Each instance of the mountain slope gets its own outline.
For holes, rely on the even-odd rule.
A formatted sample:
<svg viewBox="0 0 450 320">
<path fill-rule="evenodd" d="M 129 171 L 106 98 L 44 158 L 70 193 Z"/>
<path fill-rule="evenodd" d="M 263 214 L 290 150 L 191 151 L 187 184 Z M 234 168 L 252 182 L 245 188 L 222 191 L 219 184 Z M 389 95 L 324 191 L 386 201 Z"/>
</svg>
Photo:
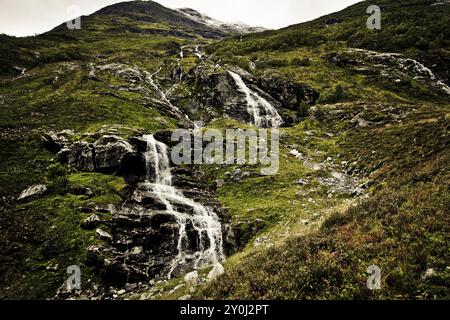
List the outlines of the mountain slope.
<svg viewBox="0 0 450 320">
<path fill-rule="evenodd" d="M 1 135 L 0 177 L 2 278 L 0 296 L 6 298 L 77 298 L 132 299 L 196 298 L 283 299 L 347 298 L 382 299 L 406 298 L 417 299 L 448 298 L 449 225 L 448 128 L 449 103 L 446 28 L 449 5 L 431 6 L 429 1 L 381 1 L 384 29 L 376 31 L 365 30 L 367 1 L 303 25 L 242 36 L 191 19 L 183 13 L 148 2 L 121 2 L 82 19 L 82 30 L 67 30 L 63 24 L 46 34 L 32 38 L 1 37 L 0 131 Z M 202 120 L 208 128 L 224 129 L 279 125 L 281 118 L 280 171 L 274 176 L 260 175 L 261 165 L 193 166 L 171 167 L 172 182 L 164 185 L 164 198 L 158 198 L 147 186 L 153 175 L 168 168 L 156 167 L 150 150 L 171 149 L 170 134 L 176 128 L 193 128 L 192 121 Z M 182 276 L 196 267 L 178 255 L 177 232 L 181 223 L 168 214 L 167 200 L 177 194 L 174 190 L 181 190 L 184 199 L 171 200 L 177 211 L 200 212 L 197 204 L 213 209 L 222 224 L 225 274 L 206 284 L 212 265 L 203 265 L 198 271 L 201 285 L 191 289 Z M 83 269 L 83 291 L 70 294 L 63 291 L 67 266 L 77 264 Z M 369 291 L 366 286 L 366 269 L 373 264 L 382 267 L 382 291 Z M 185 252 L 189 258 L 201 242 L 194 225 L 186 224 Z M 271 108 L 259 121 L 248 112 L 250 103 Z M 415 46 L 421 36 L 428 45 Z M 327 27 L 325 21 L 343 21 Z"/>
</svg>

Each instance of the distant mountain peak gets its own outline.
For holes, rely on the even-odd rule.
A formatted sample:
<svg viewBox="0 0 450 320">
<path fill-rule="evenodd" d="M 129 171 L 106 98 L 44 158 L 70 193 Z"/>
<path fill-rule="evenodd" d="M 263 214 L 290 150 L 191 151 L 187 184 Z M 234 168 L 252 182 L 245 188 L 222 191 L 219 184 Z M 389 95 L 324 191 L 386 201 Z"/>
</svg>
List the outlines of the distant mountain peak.
<svg viewBox="0 0 450 320">
<path fill-rule="evenodd" d="M 205 14 L 199 12 L 194 9 L 190 8 L 181 8 L 177 10 L 182 13 L 191 19 L 197 22 L 205 25 L 209 27 L 214 28 L 226 33 L 235 33 L 244 34 L 264 31 L 268 29 L 259 26 L 255 27 L 250 26 L 244 23 L 238 22 L 231 23 L 218 20 L 211 17 Z"/>
</svg>

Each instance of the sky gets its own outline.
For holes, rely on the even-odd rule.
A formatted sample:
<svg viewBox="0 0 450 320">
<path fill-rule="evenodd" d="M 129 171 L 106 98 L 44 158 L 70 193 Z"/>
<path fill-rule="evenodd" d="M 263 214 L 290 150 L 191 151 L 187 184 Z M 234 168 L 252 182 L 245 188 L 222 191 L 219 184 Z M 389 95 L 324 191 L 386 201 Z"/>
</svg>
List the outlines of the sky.
<svg viewBox="0 0 450 320">
<path fill-rule="evenodd" d="M 161 4 L 170 8 L 179 8 L 188 7 L 207 14 L 212 17 L 225 22 L 243 22 L 250 25 L 276 29 L 290 25 L 311 20 L 326 14 L 338 11 L 362 0 L 156 0 Z M 79 15 L 88 15 L 108 5 L 120 2 L 123 0 L 0 0 L 0 33 L 18 36 L 27 36 L 45 32 L 64 22 L 74 18 L 74 12 Z M 70 6 L 77 6 L 81 12 L 77 12 Z"/>
</svg>

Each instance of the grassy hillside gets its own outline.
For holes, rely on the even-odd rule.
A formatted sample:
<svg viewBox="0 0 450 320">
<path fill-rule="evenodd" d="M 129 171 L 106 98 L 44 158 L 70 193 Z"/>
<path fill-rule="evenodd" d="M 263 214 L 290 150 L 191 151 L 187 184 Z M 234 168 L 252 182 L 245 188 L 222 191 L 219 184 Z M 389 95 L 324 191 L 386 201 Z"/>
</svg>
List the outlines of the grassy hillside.
<svg viewBox="0 0 450 320">
<path fill-rule="evenodd" d="M 131 186 L 120 175 L 81 172 L 60 164 L 54 155 L 44 148 L 40 135 L 49 131 L 74 130 L 73 140 L 91 141 L 95 135 L 112 134 L 126 137 L 185 127 L 186 123 L 161 104 L 159 94 L 142 75 L 159 71 L 154 78 L 161 88 L 192 119 L 214 119 L 206 126 L 221 129 L 250 126 L 235 119 L 215 116 L 223 110 L 198 105 L 198 97 L 208 91 L 195 78 L 196 74 L 219 63 L 215 75 L 225 74 L 227 69 L 237 66 L 247 71 L 258 81 L 275 78 L 298 84 L 308 84 L 321 94 L 316 106 L 301 105 L 307 117 L 281 129 L 280 174 L 270 177 L 259 176 L 259 166 L 205 166 L 195 169 L 203 174 L 203 182 L 212 188 L 242 241 L 238 249 L 224 264 L 226 273 L 216 281 L 197 287 L 194 294 L 185 285 L 182 277 L 158 284 L 149 290 L 130 293 L 130 298 L 175 299 L 188 294 L 193 298 L 212 299 L 448 299 L 450 295 L 449 211 L 449 133 L 450 99 L 437 81 L 450 84 L 449 18 L 450 5 L 431 6 L 431 1 L 402 1 L 382 0 L 375 3 L 382 8 L 382 30 L 368 30 L 366 9 L 373 1 L 364 1 L 337 13 L 288 28 L 243 36 L 224 36 L 212 30 L 179 18 L 178 14 L 152 3 L 124 4 L 110 7 L 82 20 L 83 29 L 70 31 L 63 25 L 44 35 L 24 38 L 0 36 L 0 136 L 0 208 L 1 298 L 52 298 L 66 277 L 65 266 L 80 264 L 90 286 L 101 280 L 92 268 L 84 266 L 88 246 L 101 243 L 93 231 L 81 230 L 80 225 L 89 215 L 83 208 L 121 204 L 129 195 Z M 366 288 L 367 269 L 372 264 L 382 268 L 382 290 L 372 292 Z M 45 183 L 49 190 L 44 197 L 23 202 L 16 199 L 27 186 Z M 436 78 L 425 77 L 401 66 L 410 57 L 431 69 Z M 203 62 L 190 53 L 180 61 L 180 51 L 184 45 L 200 45 L 211 61 Z M 399 53 L 399 58 L 374 57 L 367 51 L 355 51 L 350 48 Z M 188 79 L 180 81 L 173 74 L 180 67 Z M 92 190 L 89 196 L 78 193 L 84 187 Z M 102 212 L 104 220 L 111 218 L 111 213 Z M 227 182 L 218 187 L 216 180 Z"/>
</svg>

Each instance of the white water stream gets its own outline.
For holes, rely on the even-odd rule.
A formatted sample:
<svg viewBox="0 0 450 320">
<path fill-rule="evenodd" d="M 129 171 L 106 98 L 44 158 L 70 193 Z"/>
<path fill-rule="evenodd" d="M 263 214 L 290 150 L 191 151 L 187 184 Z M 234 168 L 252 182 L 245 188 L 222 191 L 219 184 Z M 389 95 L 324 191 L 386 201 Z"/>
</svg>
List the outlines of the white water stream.
<svg viewBox="0 0 450 320">
<path fill-rule="evenodd" d="M 233 78 L 240 91 L 244 93 L 246 97 L 247 107 L 247 111 L 252 118 L 253 124 L 259 127 L 265 128 L 267 127 L 276 128 L 280 127 L 283 122 L 282 118 L 274 107 L 265 99 L 249 88 L 245 83 L 240 75 L 232 71 L 228 71 Z"/>
<path fill-rule="evenodd" d="M 176 218 L 179 225 L 179 234 L 177 247 L 178 253 L 172 263 L 168 277 L 171 278 L 175 269 L 181 265 L 186 265 L 193 263 L 194 269 L 206 266 L 215 265 L 224 259 L 222 232 L 221 224 L 218 217 L 214 211 L 184 196 L 182 192 L 176 189 L 172 184 L 172 177 L 169 158 L 169 153 L 166 145 L 158 141 L 151 135 L 147 135 L 143 137 L 147 143 L 147 151 L 145 155 L 147 174 L 145 185 L 149 191 L 153 192 L 166 207 L 166 212 L 172 215 Z M 192 225 L 199 239 L 199 250 L 193 254 L 186 251 L 186 245 L 189 241 L 186 228 L 189 221 Z M 178 212 L 173 203 L 181 204 L 192 209 L 192 213 Z"/>
</svg>

